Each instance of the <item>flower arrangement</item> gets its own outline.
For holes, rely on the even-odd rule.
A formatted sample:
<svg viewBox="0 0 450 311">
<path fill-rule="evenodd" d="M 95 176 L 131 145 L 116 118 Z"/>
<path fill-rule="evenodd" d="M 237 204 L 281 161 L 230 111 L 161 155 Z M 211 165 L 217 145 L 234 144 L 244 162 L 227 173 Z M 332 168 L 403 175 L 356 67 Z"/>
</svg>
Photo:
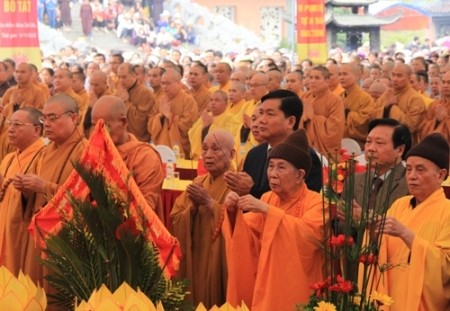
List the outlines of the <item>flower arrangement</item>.
<svg viewBox="0 0 450 311">
<path fill-rule="evenodd" d="M 388 206 L 388 195 L 391 191 L 394 176 L 393 169 L 386 179 L 389 190 L 381 194 L 387 196 L 377 200 L 381 206 L 376 209 L 369 208 L 369 203 L 377 170 L 373 170 L 370 161 L 364 166 L 359 165 L 353 156 L 345 156 L 345 153 L 341 152 L 342 163 L 330 163 L 329 168 L 324 169 L 324 214 L 326 205 L 333 207 L 328 209 L 331 222 L 325 223 L 323 247 L 326 261 L 325 270 L 325 279 L 310 286 L 315 291 L 306 305 L 298 306 L 298 310 L 311 311 L 368 311 L 383 310 L 383 306 L 389 306 L 393 302 L 391 298 L 376 291 L 382 273 L 392 267 L 379 265 L 377 258 L 381 237 L 377 229 L 383 228 Z M 364 172 L 363 201 L 360 206 L 355 206 L 355 175 Z M 359 209 L 358 213 L 354 215 L 355 208 Z"/>
<path fill-rule="evenodd" d="M 0 309 L 3 310 L 32 311 L 42 311 L 46 309 L 47 305 L 47 300 L 45 292 L 40 286 L 36 286 L 29 277 L 20 272 L 17 278 L 6 268 L 3 265 L 0 269 Z"/>
</svg>

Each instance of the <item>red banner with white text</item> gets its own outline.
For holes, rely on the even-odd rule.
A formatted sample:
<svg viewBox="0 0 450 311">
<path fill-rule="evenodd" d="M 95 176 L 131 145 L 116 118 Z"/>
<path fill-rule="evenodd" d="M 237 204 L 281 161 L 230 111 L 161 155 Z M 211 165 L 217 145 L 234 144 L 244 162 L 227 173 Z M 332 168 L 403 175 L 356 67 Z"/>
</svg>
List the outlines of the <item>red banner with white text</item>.
<svg viewBox="0 0 450 311">
<path fill-rule="evenodd" d="M 0 54 L 2 59 L 7 58 L 13 58 L 17 63 L 26 62 L 30 62 L 40 67 L 41 57 L 39 45 L 37 13 L 37 0 L 0 0 Z"/>
<path fill-rule="evenodd" d="M 327 56 L 326 36 L 325 17 L 325 9 L 324 0 L 297 0 L 297 40 L 298 44 L 297 46 L 298 56 L 300 60 L 307 58 L 311 59 L 316 64 L 325 63 Z"/>
</svg>

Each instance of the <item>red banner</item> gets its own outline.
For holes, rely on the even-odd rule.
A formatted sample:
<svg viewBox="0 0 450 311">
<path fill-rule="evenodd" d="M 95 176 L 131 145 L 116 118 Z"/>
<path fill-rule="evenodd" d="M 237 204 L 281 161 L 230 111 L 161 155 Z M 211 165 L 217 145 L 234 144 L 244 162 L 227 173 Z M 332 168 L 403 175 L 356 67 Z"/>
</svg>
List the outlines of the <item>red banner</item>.
<svg viewBox="0 0 450 311">
<path fill-rule="evenodd" d="M 0 54 L 2 58 L 11 57 L 18 63 L 25 62 L 31 62 L 39 66 L 41 61 L 38 33 L 37 8 L 37 0 L 0 0 Z"/>
<path fill-rule="evenodd" d="M 324 0 L 297 0 L 297 34 L 298 50 L 299 60 L 309 58 L 315 63 L 324 63 L 327 57 L 326 37 L 325 18 L 325 9 Z"/>
</svg>

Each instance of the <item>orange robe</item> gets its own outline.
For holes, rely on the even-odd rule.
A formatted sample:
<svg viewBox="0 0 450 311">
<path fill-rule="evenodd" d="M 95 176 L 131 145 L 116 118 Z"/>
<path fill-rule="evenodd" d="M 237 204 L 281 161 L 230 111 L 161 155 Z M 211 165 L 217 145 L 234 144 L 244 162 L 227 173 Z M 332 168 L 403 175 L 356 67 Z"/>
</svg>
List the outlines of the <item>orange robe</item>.
<svg viewBox="0 0 450 311">
<path fill-rule="evenodd" d="M 261 199 L 270 205 L 267 214 L 237 212 L 234 231 L 226 212 L 222 230 L 226 243 L 228 275 L 227 300 L 234 306 L 240 304 L 242 300 L 254 311 L 279 310 L 294 310 L 296 304 L 306 303 L 313 291 L 310 287 L 313 283 L 323 280 L 324 254 L 322 247 L 323 239 L 324 212 L 321 195 L 307 189 L 306 185 L 302 185 L 292 198 L 284 202 L 274 193 L 270 191 L 264 194 Z"/>
<path fill-rule="evenodd" d="M 21 268 L 23 270 L 23 265 L 27 256 L 27 251 L 29 239 L 29 235 L 27 229 L 33 215 L 33 211 L 24 206 L 21 194 L 12 184 L 9 184 L 3 194 L 3 198 L 0 204 L 0 265 L 3 265 L 17 277 Z M 13 177 L 17 174 L 24 174 L 28 173 L 30 168 L 39 157 L 45 146 L 44 142 L 40 137 L 37 141 L 21 152 L 16 151 L 9 154 L 4 158 L 0 165 L 0 174 L 4 177 L 3 186 Z"/>
<path fill-rule="evenodd" d="M 383 306 L 383 310 L 390 311 L 403 311 L 407 310 L 428 311 L 437 311 L 450 310 L 450 201 L 446 199 L 442 188 L 433 193 L 423 202 L 412 208 L 410 202 L 413 196 L 406 196 L 396 201 L 388 211 L 388 216 L 391 216 L 416 233 L 410 250 L 400 238 L 387 235 L 383 236 L 379 257 L 379 266 L 388 263 L 392 267 L 381 276 L 380 291 L 390 296 L 394 301 L 390 308 Z"/>
<path fill-rule="evenodd" d="M 128 127 L 128 131 L 135 135 L 138 140 L 145 142 L 150 142 L 151 135 L 147 129 L 147 124 L 155 112 L 154 109 L 155 100 L 151 90 L 147 88 L 143 85 L 136 82 L 128 91 L 129 95 L 129 99 L 126 103 L 127 107 Z"/>
<path fill-rule="evenodd" d="M 341 96 L 345 91 L 345 89 L 340 85 L 342 84 L 338 84 L 334 90 L 332 90 L 332 93 L 338 96 Z"/>
<path fill-rule="evenodd" d="M 423 139 L 426 136 L 432 133 L 436 132 L 441 134 L 445 137 L 447 141 L 450 141 L 450 117 L 444 118 L 441 122 L 437 122 L 435 115 L 436 108 L 440 105 L 444 106 L 447 110 L 447 114 L 450 116 L 450 100 L 442 99 L 436 99 L 433 103 L 424 114 L 424 119 L 420 127 L 419 140 Z"/>
<path fill-rule="evenodd" d="M 50 92 L 50 91 L 47 85 L 41 82 L 36 82 L 35 85 L 39 87 L 44 92 L 45 96 L 45 102 L 49 99 L 51 95 Z"/>
<path fill-rule="evenodd" d="M 29 83 L 28 85 L 22 87 L 18 85 L 11 87 L 7 90 L 2 98 L 2 104 L 4 108 L 3 114 L 4 114 L 6 118 L 10 117 L 14 111 L 14 104 L 18 104 L 19 108 L 26 107 L 33 107 L 42 110 L 46 100 L 46 96 L 43 90 L 33 83 Z"/>
<path fill-rule="evenodd" d="M 148 127 L 149 131 L 152 135 L 153 142 L 157 145 L 165 145 L 172 148 L 177 143 L 181 148 L 181 152 L 186 158 L 190 158 L 190 144 L 188 134 L 189 130 L 198 118 L 198 109 L 197 104 L 193 97 L 181 90 L 174 98 L 170 100 L 170 107 L 172 115 L 172 119 L 168 120 L 165 116 L 158 112 L 149 122 Z"/>
<path fill-rule="evenodd" d="M 312 105 L 314 112 L 313 118 L 302 123 L 306 133 L 311 147 L 315 149 L 325 156 L 328 157 L 335 158 L 341 148 L 341 141 L 344 135 L 345 123 L 344 105 L 342 99 L 327 89 L 315 96 L 311 96 L 308 100 L 305 100 L 305 105 L 307 104 Z"/>
<path fill-rule="evenodd" d="M 231 80 L 229 80 L 224 86 L 216 85 L 209 88 L 212 94 L 214 91 L 221 90 L 225 92 L 228 93 L 229 89 L 231 86 Z"/>
<path fill-rule="evenodd" d="M 197 103 L 199 113 L 206 109 L 209 102 L 210 97 L 212 93 L 209 89 L 202 85 L 198 90 L 191 90 L 191 94 Z"/>
<path fill-rule="evenodd" d="M 342 96 L 344 103 L 345 110 L 348 111 L 346 118 L 344 137 L 348 137 L 356 140 L 363 148 L 368 132 L 368 127 L 370 119 L 370 116 L 374 108 L 374 102 L 372 97 L 367 93 L 361 89 L 358 85 L 354 85 L 351 89 L 345 91 Z"/>
<path fill-rule="evenodd" d="M 221 306 L 225 301 L 226 295 L 226 268 L 225 247 L 223 239 L 219 232 L 214 241 L 212 240 L 216 228 L 220 228 L 220 224 L 222 212 L 221 207 L 229 190 L 226 186 L 222 175 L 214 179 L 209 174 L 203 176 L 197 177 L 194 182 L 202 185 L 214 201 L 213 212 L 209 211 L 206 206 L 199 206 L 197 213 L 192 215 L 191 210 L 193 204 L 186 192 L 182 193 L 175 202 L 170 215 L 171 221 L 171 233 L 179 240 L 182 253 L 182 258 L 178 278 L 190 280 L 189 289 L 188 290 L 192 293 L 188 299 L 193 300 L 195 306 L 202 302 L 208 309 L 215 305 Z"/>
<path fill-rule="evenodd" d="M 420 125 L 424 118 L 424 114 L 426 107 L 421 94 L 416 91 L 410 86 L 400 91 L 394 93 L 397 98 L 397 104 L 393 105 L 392 106 L 387 117 L 395 119 L 407 126 L 411 132 L 414 144 L 418 142 L 418 132 Z M 377 101 L 377 105 L 379 108 L 377 115 L 378 118 L 384 117 L 384 108 L 387 103 L 387 96 L 385 92 Z"/>
<path fill-rule="evenodd" d="M 228 105 L 227 110 L 228 111 L 233 114 L 237 116 L 242 120 L 243 115 L 246 110 L 246 106 L 248 105 L 248 102 L 243 99 L 241 101 L 234 105 L 231 103 Z M 253 107 L 254 109 L 254 106 Z"/>
<path fill-rule="evenodd" d="M 164 180 L 164 176 L 162 168 L 161 159 L 159 155 L 150 145 L 150 144 L 138 141 L 136 137 L 129 133 L 130 137 L 130 140 L 122 145 L 116 146 L 125 164 L 135 180 L 138 187 L 149 205 L 156 213 L 163 222 L 164 220 L 160 192 L 162 184 Z"/>
</svg>

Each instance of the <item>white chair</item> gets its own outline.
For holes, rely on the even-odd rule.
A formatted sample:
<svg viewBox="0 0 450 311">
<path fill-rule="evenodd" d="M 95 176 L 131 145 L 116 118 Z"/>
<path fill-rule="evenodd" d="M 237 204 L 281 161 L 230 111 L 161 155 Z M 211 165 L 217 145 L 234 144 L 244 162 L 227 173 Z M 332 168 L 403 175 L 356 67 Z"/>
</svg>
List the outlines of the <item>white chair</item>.
<svg viewBox="0 0 450 311">
<path fill-rule="evenodd" d="M 358 163 L 358 165 L 366 166 L 365 165 L 367 164 L 364 153 L 363 153 L 359 155 L 354 158 Z"/>
<path fill-rule="evenodd" d="M 341 142 L 341 147 L 346 150 L 349 154 L 355 154 L 355 156 L 360 155 L 362 152 L 360 145 L 353 139 L 349 138 L 343 138 Z"/>
<path fill-rule="evenodd" d="M 161 157 L 162 162 L 164 163 L 168 163 L 170 159 L 174 164 L 176 162 L 176 158 L 174 153 L 172 149 L 169 147 L 165 145 L 156 145 L 155 148 L 157 150 Z"/>
</svg>

